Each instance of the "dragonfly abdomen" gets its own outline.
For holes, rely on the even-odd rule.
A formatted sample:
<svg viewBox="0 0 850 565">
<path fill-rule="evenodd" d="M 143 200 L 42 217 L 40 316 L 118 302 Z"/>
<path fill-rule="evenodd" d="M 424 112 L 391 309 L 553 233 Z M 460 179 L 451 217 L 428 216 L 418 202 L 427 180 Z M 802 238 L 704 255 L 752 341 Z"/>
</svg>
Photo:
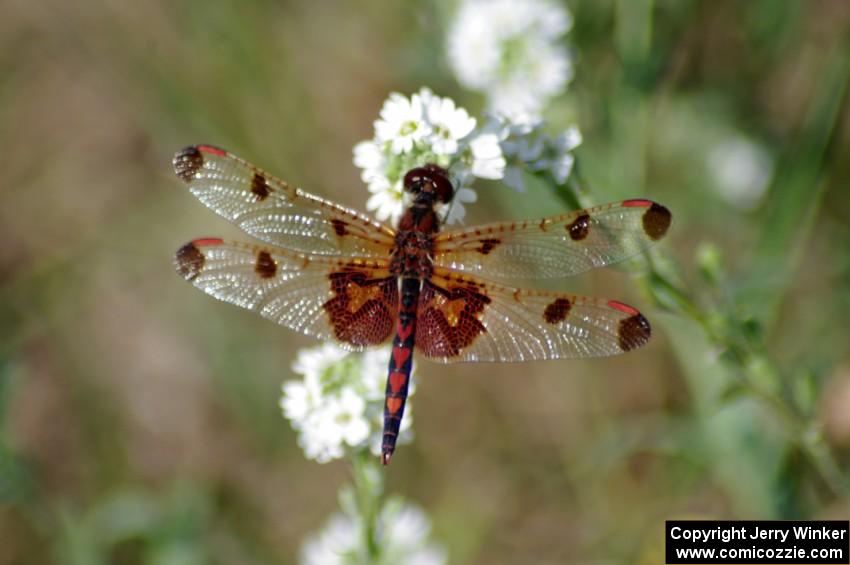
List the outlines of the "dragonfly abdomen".
<svg viewBox="0 0 850 565">
<path fill-rule="evenodd" d="M 420 278 L 406 277 L 401 280 L 401 298 L 399 305 L 396 334 L 393 341 L 393 347 L 388 369 L 388 376 L 385 394 L 384 425 L 382 447 L 382 461 L 384 465 L 388 464 L 394 451 L 405 407 L 413 359 L 416 328 L 416 311 L 421 285 Z"/>
</svg>

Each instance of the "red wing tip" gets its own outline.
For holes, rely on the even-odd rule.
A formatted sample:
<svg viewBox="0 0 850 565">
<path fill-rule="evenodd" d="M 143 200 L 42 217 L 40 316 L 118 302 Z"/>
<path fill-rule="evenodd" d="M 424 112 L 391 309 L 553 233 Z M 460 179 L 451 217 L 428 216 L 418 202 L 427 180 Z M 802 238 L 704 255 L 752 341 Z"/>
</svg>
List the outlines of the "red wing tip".
<svg viewBox="0 0 850 565">
<path fill-rule="evenodd" d="M 196 246 L 213 246 L 220 245 L 224 243 L 223 239 L 217 238 L 200 238 L 198 239 L 192 240 L 192 244 Z"/>
<path fill-rule="evenodd" d="M 212 145 L 202 144 L 195 147 L 200 151 L 220 156 L 226 156 L 227 152 L 224 150 Z"/>
<path fill-rule="evenodd" d="M 656 203 L 652 201 L 647 199 L 629 199 L 622 202 L 622 206 L 627 207 L 650 207 Z"/>
<path fill-rule="evenodd" d="M 638 310 L 626 304 L 613 300 L 609 300 L 607 303 L 609 307 L 613 308 L 620 311 L 632 316 L 639 314 Z"/>
</svg>

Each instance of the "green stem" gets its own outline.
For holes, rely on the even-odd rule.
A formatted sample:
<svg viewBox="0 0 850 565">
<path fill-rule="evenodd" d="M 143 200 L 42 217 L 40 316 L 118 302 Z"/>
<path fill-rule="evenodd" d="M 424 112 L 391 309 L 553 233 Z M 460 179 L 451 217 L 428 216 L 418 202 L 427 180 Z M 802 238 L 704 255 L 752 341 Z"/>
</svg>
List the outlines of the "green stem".
<svg viewBox="0 0 850 565">
<path fill-rule="evenodd" d="M 377 563 L 380 559 L 380 545 L 377 538 L 378 517 L 383 490 L 382 478 L 375 459 L 368 451 L 363 451 L 352 458 L 355 494 L 358 516 L 361 522 L 362 547 L 366 563 Z"/>
<path fill-rule="evenodd" d="M 726 335 L 708 322 L 709 317 L 703 314 L 686 292 L 679 288 L 650 266 L 653 279 L 660 281 L 668 288 L 676 290 L 676 295 L 682 298 L 683 306 L 679 312 L 695 321 L 702 329 L 709 341 L 726 349 L 734 362 L 741 370 L 736 373 L 743 384 L 753 397 L 757 398 L 770 408 L 792 441 L 799 446 L 823 480 L 835 495 L 850 496 L 850 486 L 825 442 L 818 426 L 811 422 L 780 395 L 759 383 L 756 375 L 752 374 L 753 361 L 760 361 L 769 374 L 776 375 L 775 381 L 785 382 L 778 377 L 779 372 L 768 357 L 753 349 L 751 345 L 738 342 L 733 337 Z M 740 320 L 730 320 L 734 324 L 740 324 Z"/>
</svg>

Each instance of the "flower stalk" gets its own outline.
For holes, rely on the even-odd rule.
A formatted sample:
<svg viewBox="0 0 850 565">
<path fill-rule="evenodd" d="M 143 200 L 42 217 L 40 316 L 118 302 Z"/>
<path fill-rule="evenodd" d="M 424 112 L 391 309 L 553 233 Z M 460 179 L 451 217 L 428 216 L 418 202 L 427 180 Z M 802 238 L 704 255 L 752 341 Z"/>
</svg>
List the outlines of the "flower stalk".
<svg viewBox="0 0 850 565">
<path fill-rule="evenodd" d="M 383 476 L 377 464 L 377 459 L 367 451 L 362 451 L 353 455 L 351 459 L 357 514 L 361 523 L 361 545 L 366 563 L 374 563 L 380 560 L 381 547 L 378 538 L 378 520 L 383 492 Z"/>
</svg>

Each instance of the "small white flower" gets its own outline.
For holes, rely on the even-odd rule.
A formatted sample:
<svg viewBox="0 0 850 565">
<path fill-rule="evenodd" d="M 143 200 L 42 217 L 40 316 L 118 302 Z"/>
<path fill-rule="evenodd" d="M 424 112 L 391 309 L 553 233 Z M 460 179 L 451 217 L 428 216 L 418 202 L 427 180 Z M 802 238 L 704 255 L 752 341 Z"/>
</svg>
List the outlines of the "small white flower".
<svg viewBox="0 0 850 565">
<path fill-rule="evenodd" d="M 354 162 L 356 166 L 362 169 L 361 178 L 364 182 L 369 183 L 376 178 L 383 178 L 383 171 L 386 165 L 387 159 L 378 144 L 371 140 L 358 143 L 354 148 Z"/>
<path fill-rule="evenodd" d="M 574 150 L 576 148 L 582 143 L 583 139 L 581 132 L 577 126 L 572 126 L 557 136 L 554 141 L 554 147 L 559 152 L 566 152 Z"/>
<path fill-rule="evenodd" d="M 535 120 L 547 99 L 562 91 L 572 77 L 572 61 L 561 40 L 572 25 L 572 17 L 565 7 L 549 0 L 465 0 L 461 6 L 447 36 L 449 62 L 459 82 L 467 88 L 485 93 L 488 97 L 488 105 L 494 111 L 515 121 Z"/>
<path fill-rule="evenodd" d="M 580 131 L 575 125 L 553 138 L 542 131 L 543 122 L 515 124 L 508 122 L 505 126 L 507 135 L 501 144 L 507 162 L 504 183 L 522 193 L 525 189 L 524 171 L 536 172 L 549 171 L 557 184 L 564 184 L 572 171 L 575 159 L 572 152 L 582 141 Z"/>
<path fill-rule="evenodd" d="M 545 142 L 545 137 L 538 132 L 534 131 L 520 136 L 511 137 L 505 140 L 502 144 L 503 151 L 508 158 L 513 158 L 512 161 L 519 163 L 533 163 L 538 161 L 541 157 L 543 153 Z"/>
<path fill-rule="evenodd" d="M 504 132 L 502 136 L 501 147 L 506 160 L 506 165 L 504 177 L 504 183 L 519 192 L 525 192 L 524 171 L 541 157 L 543 149 L 543 141 L 541 131 L 543 125 L 542 121 L 514 123 L 506 119 L 501 119 L 501 124 Z"/>
<path fill-rule="evenodd" d="M 394 154 L 410 152 L 415 142 L 419 141 L 432 132 L 430 125 L 426 120 L 422 97 L 415 95 L 409 99 L 398 93 L 392 93 L 385 102 L 380 113 L 380 119 L 374 123 L 376 140 L 381 143 L 390 143 L 391 149 Z"/>
<path fill-rule="evenodd" d="M 500 137 L 495 133 L 485 132 L 475 136 L 469 141 L 469 145 L 472 156 L 472 160 L 470 172 L 473 176 L 481 178 L 497 180 L 504 176 L 506 162 L 500 144 Z"/>
<path fill-rule="evenodd" d="M 313 348 L 300 350 L 293 365 L 293 371 L 303 376 L 303 380 L 284 382 L 280 404 L 284 415 L 298 433 L 298 442 L 307 457 L 321 463 L 344 457 L 348 453 L 368 449 L 379 456 L 383 424 L 384 391 L 391 348 L 387 347 L 360 354 L 350 353 L 332 344 L 326 344 Z M 398 439 L 399 444 L 408 443 L 412 437 L 411 427 L 413 418 L 409 401 Z M 411 381 L 408 392 L 411 397 L 415 391 Z"/>
<path fill-rule="evenodd" d="M 295 360 L 292 365 L 293 372 L 306 376 L 305 382 L 318 383 L 318 380 L 328 371 L 333 369 L 336 364 L 347 356 L 348 352 L 331 343 L 326 343 L 320 346 L 312 348 L 299 350 Z"/>
<path fill-rule="evenodd" d="M 566 130 L 552 140 L 547 140 L 547 155 L 536 162 L 532 167 L 535 170 L 549 170 L 558 184 L 562 184 L 566 181 L 573 169 L 575 158 L 572 151 L 581 144 L 582 138 L 581 133 L 575 125 Z"/>
<path fill-rule="evenodd" d="M 285 418 L 295 422 L 301 423 L 305 420 L 312 406 L 315 404 L 318 394 L 311 392 L 305 382 L 294 381 L 290 381 L 283 384 L 283 393 L 280 404 Z"/>
<path fill-rule="evenodd" d="M 725 138 L 710 151 L 707 160 L 707 165 L 714 181 L 715 187 L 720 196 L 733 206 L 746 210 L 755 208 L 763 197 L 773 173 L 774 162 L 767 150 L 741 134 Z"/>
<path fill-rule="evenodd" d="M 334 421 L 335 412 L 324 407 L 318 406 L 297 426 L 300 431 L 297 441 L 308 459 L 312 459 L 323 464 L 335 459 L 343 458 L 344 454 L 341 431 Z"/>
<path fill-rule="evenodd" d="M 456 107 L 455 103 L 452 99 L 431 96 L 426 109 L 427 120 L 432 131 L 430 138 L 432 151 L 437 154 L 450 156 L 458 152 L 460 140 L 468 136 L 476 126 L 475 118 L 470 117 L 465 109 Z"/>
<path fill-rule="evenodd" d="M 300 564 L 305 565 L 344 565 L 358 562 L 359 529 L 355 521 L 346 515 L 338 512 L 330 518 L 322 531 L 307 538 L 301 549 Z"/>
<path fill-rule="evenodd" d="M 379 513 L 377 535 L 380 554 L 377 563 L 381 564 L 420 565 L 441 565 L 447 562 L 447 555 L 443 548 L 429 541 L 431 524 L 427 516 L 419 507 L 405 503 L 398 499 L 392 499 L 385 504 Z M 300 562 L 304 565 L 340 565 L 363 562 L 366 551 L 362 546 L 363 534 L 360 519 L 341 513 L 332 516 L 323 530 L 308 537 L 301 549 Z"/>
<path fill-rule="evenodd" d="M 351 388 L 346 387 L 335 400 L 336 410 L 333 421 L 340 430 L 340 434 L 344 442 L 351 447 L 355 447 L 364 442 L 369 437 L 369 423 L 364 417 L 366 405 L 365 400 Z"/>
<path fill-rule="evenodd" d="M 381 221 L 390 221 L 394 224 L 397 222 L 404 210 L 402 182 L 400 180 L 392 183 L 385 177 L 376 177 L 369 182 L 367 189 L 372 194 L 367 202 L 367 209 L 372 211 L 377 219 Z"/>
<path fill-rule="evenodd" d="M 525 192 L 523 171 L 530 168 L 537 163 L 543 151 L 544 141 L 542 137 L 538 136 L 533 137 L 529 134 L 521 137 L 513 137 L 501 143 L 508 164 L 506 168 L 504 182 L 519 192 Z"/>
<path fill-rule="evenodd" d="M 571 153 L 565 153 L 552 160 L 550 168 L 553 176 L 558 184 L 563 184 L 569 176 L 572 171 L 574 165 L 575 159 L 574 155 Z"/>
<path fill-rule="evenodd" d="M 524 174 L 522 169 L 516 166 L 508 166 L 505 171 L 505 175 L 503 181 L 506 185 L 514 189 L 518 192 L 524 192 L 525 190 Z"/>
</svg>

